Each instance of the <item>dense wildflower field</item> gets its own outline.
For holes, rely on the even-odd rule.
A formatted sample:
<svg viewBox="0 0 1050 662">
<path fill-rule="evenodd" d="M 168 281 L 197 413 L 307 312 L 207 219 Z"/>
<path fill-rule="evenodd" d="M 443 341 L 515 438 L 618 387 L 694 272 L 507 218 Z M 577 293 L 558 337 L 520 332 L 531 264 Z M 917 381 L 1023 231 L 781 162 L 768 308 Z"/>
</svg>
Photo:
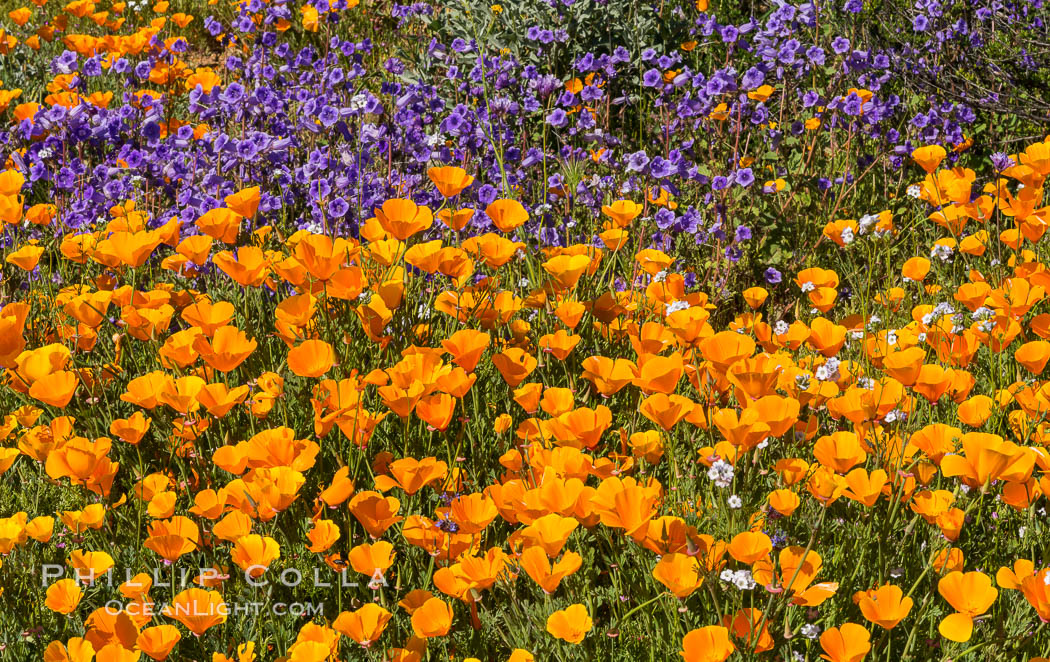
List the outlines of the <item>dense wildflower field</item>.
<svg viewBox="0 0 1050 662">
<path fill-rule="evenodd" d="M 399 4 L 385 0 L 1 1 L 0 37 L 0 659 L 56 662 L 417 660 L 954 661 L 1046 662 L 1050 655 L 1050 381 L 1041 379 L 1050 358 L 1050 206 L 1043 187 L 1050 174 L 1050 11 L 1041 0 L 766 2 L 539 0 Z"/>
</svg>

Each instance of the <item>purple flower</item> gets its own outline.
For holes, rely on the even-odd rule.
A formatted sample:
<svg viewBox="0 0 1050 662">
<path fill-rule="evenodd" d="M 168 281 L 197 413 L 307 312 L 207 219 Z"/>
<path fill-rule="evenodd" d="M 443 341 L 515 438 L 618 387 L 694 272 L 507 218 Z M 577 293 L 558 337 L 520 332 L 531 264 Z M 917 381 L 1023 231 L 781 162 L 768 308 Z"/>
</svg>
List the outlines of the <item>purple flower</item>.
<svg viewBox="0 0 1050 662">
<path fill-rule="evenodd" d="M 991 160 L 997 172 L 1001 172 L 1015 165 L 1014 160 L 1007 154 L 1003 152 L 996 152 L 991 155 Z"/>
<path fill-rule="evenodd" d="M 555 108 L 546 118 L 546 122 L 552 126 L 559 128 L 564 127 L 567 123 L 567 114 L 562 108 Z"/>
<path fill-rule="evenodd" d="M 496 200 L 498 194 L 496 189 L 492 185 L 486 184 L 478 189 L 477 194 L 479 202 L 486 205 L 490 204 Z"/>
<path fill-rule="evenodd" d="M 673 227 L 676 222 L 676 216 L 673 212 L 666 208 L 661 208 L 655 213 L 653 218 L 660 230 L 665 231 Z"/>
<path fill-rule="evenodd" d="M 751 168 L 742 168 L 735 173 L 735 180 L 737 184 L 745 188 L 751 185 L 755 180 L 753 172 Z"/>
<path fill-rule="evenodd" d="M 781 272 L 776 269 L 772 267 L 768 267 L 764 273 L 764 277 L 767 283 L 772 284 L 779 284 L 782 280 L 782 276 Z"/>
<path fill-rule="evenodd" d="M 630 172 L 640 172 L 644 170 L 649 163 L 650 160 L 644 151 L 639 151 L 630 155 L 628 158 L 627 170 Z"/>
<path fill-rule="evenodd" d="M 647 87 L 654 87 L 658 85 L 662 79 L 662 75 L 660 71 L 654 68 L 647 71 L 643 74 L 643 84 Z"/>
<path fill-rule="evenodd" d="M 836 54 L 841 55 L 850 50 L 850 41 L 842 36 L 837 36 L 832 42 L 832 49 Z"/>
<path fill-rule="evenodd" d="M 735 234 L 735 241 L 740 242 L 750 240 L 752 237 L 752 231 L 747 226 L 741 225 L 736 227 Z"/>
</svg>

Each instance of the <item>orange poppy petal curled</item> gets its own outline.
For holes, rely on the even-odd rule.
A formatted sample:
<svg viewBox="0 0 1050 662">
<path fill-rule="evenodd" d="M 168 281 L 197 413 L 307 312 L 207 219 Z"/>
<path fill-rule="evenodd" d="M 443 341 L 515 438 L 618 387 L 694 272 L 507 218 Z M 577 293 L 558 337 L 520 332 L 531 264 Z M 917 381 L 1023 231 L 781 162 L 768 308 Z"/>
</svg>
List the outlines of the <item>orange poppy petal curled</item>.
<svg viewBox="0 0 1050 662">
<path fill-rule="evenodd" d="M 939 633 L 944 637 L 952 641 L 959 642 L 966 642 L 971 639 L 973 630 L 973 620 L 969 615 L 961 613 L 955 613 L 943 618 L 938 627 Z"/>
</svg>

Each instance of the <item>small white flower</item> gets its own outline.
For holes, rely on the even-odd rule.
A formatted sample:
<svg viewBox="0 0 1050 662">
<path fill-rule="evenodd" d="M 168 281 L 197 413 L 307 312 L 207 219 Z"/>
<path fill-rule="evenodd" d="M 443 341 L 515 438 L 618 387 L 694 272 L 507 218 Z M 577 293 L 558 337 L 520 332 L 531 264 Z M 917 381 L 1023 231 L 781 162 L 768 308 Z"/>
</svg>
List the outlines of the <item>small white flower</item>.
<svg viewBox="0 0 1050 662">
<path fill-rule="evenodd" d="M 775 324 L 774 331 L 775 335 L 780 336 L 787 334 L 789 331 L 789 326 L 784 320 L 780 320 Z"/>
<path fill-rule="evenodd" d="M 854 233 L 851 227 L 847 227 L 842 230 L 840 235 L 843 243 L 847 245 L 853 242 L 854 238 Z"/>
<path fill-rule="evenodd" d="M 734 575 L 734 571 L 726 569 L 720 573 L 720 577 L 721 581 L 728 582 L 732 582 Z"/>
<path fill-rule="evenodd" d="M 910 197 L 915 198 L 919 198 L 921 194 L 921 189 L 919 185 L 913 184 L 906 189 L 906 194 Z"/>
<path fill-rule="evenodd" d="M 801 285 L 801 292 L 806 293 L 815 290 L 815 285 L 811 282 L 807 281 Z"/>
<path fill-rule="evenodd" d="M 730 508 L 735 510 L 741 508 L 743 504 L 742 499 L 736 495 L 732 495 L 727 499 L 727 503 Z"/>
<path fill-rule="evenodd" d="M 806 624 L 801 627 L 800 631 L 802 635 L 808 639 L 812 640 L 817 638 L 820 633 L 820 629 L 818 625 L 812 624 Z"/>
<path fill-rule="evenodd" d="M 662 270 L 653 276 L 653 282 L 662 282 L 666 279 L 667 275 L 666 270 Z"/>
</svg>

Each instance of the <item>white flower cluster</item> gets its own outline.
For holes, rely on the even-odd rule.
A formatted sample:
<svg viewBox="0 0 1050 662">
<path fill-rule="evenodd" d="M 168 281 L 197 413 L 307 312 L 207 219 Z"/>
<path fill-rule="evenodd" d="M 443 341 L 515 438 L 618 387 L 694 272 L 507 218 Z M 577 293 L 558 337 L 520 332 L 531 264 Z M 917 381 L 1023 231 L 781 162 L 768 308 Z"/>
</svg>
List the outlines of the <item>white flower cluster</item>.
<svg viewBox="0 0 1050 662">
<path fill-rule="evenodd" d="M 751 590 L 755 588 L 757 584 L 749 570 L 742 570 L 734 571 L 727 569 L 720 574 L 720 579 L 724 582 L 733 584 L 740 590 Z"/>
<path fill-rule="evenodd" d="M 879 216 L 875 214 L 866 214 L 861 217 L 858 222 L 859 230 L 859 234 L 863 235 L 870 231 L 872 227 L 876 225 L 879 220 Z"/>
<path fill-rule="evenodd" d="M 727 488 L 732 482 L 734 475 L 734 469 L 732 465 L 722 460 L 718 460 L 712 464 L 707 473 L 709 479 L 713 481 L 718 488 Z"/>
<path fill-rule="evenodd" d="M 815 376 L 818 381 L 838 381 L 841 377 L 839 372 L 840 360 L 835 357 L 830 357 L 826 359 L 825 363 L 818 367 L 815 372 Z"/>
<path fill-rule="evenodd" d="M 931 257 L 939 258 L 942 262 L 946 262 L 951 259 L 954 251 L 951 247 L 943 244 L 936 244 L 931 251 Z"/>
<path fill-rule="evenodd" d="M 922 324 L 928 326 L 942 317 L 955 315 L 955 310 L 953 306 L 947 302 L 941 302 L 936 304 L 932 311 L 922 316 Z"/>
<path fill-rule="evenodd" d="M 910 197 L 915 198 L 919 198 L 921 194 L 921 189 L 919 185 L 913 184 L 906 189 L 906 194 Z"/>
</svg>

